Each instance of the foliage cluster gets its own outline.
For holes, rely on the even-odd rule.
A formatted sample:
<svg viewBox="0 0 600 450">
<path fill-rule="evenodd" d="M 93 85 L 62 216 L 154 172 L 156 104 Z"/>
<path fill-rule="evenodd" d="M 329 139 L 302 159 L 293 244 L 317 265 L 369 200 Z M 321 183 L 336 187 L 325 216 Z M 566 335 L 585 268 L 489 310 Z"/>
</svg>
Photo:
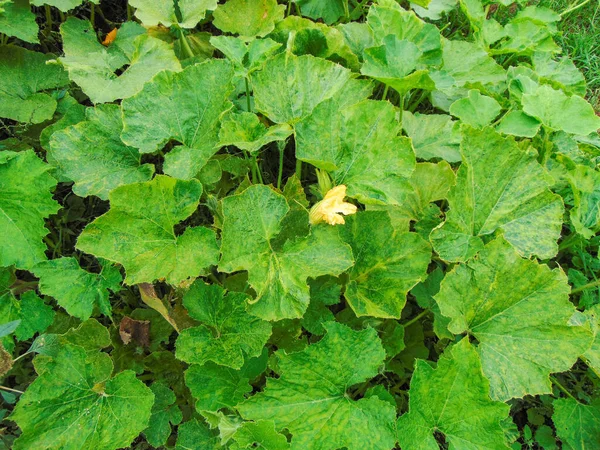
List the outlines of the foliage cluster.
<svg viewBox="0 0 600 450">
<path fill-rule="evenodd" d="M 350 450 L 501 449 L 600 449 L 600 289 L 598 253 L 600 224 L 600 119 L 586 99 L 586 79 L 558 45 L 561 13 L 525 2 L 474 0 L 297 0 L 280 4 L 275 0 L 140 0 L 83 3 L 77 0 L 0 0 L 0 392 L 2 396 L 0 448 L 113 450 L 118 448 Z M 562 13 L 575 14 L 586 1 Z"/>
</svg>

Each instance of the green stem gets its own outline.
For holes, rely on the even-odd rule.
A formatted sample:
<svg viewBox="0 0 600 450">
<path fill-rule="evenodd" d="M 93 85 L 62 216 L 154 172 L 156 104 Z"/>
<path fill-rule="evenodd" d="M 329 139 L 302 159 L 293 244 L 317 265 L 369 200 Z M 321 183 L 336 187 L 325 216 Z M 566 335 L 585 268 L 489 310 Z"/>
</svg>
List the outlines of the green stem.
<svg viewBox="0 0 600 450">
<path fill-rule="evenodd" d="M 591 1 L 589 0 L 584 0 L 584 1 L 575 6 L 571 7 L 564 11 L 560 14 L 561 18 L 566 15 L 584 6 Z"/>
<path fill-rule="evenodd" d="M 94 3 L 90 3 L 90 21 L 92 25 L 92 27 L 95 27 L 95 5 Z"/>
<path fill-rule="evenodd" d="M 184 52 L 187 56 L 187 58 L 191 58 L 195 56 L 190 46 L 186 36 L 182 29 L 180 27 L 179 30 L 180 38 Z"/>
<path fill-rule="evenodd" d="M 402 324 L 404 328 L 406 328 L 420 320 L 422 318 L 426 316 L 430 313 L 430 310 L 427 309 L 423 311 L 415 317 L 407 322 L 403 324 Z"/>
<path fill-rule="evenodd" d="M 588 289 L 600 286 L 600 279 L 599 279 L 574 289 L 571 292 L 571 294 L 575 294 L 583 291 Z"/>
<path fill-rule="evenodd" d="M 287 11 L 286 9 L 286 14 L 285 14 L 287 18 L 291 13 L 292 1 L 293 0 L 288 0 Z"/>
<path fill-rule="evenodd" d="M 129 1 L 127 1 L 126 11 L 127 15 L 127 21 L 131 21 L 132 15 L 132 8 L 129 4 Z"/>
<path fill-rule="evenodd" d="M 244 79 L 245 83 L 246 97 L 247 104 L 247 108 L 248 112 L 252 112 L 252 108 L 250 96 L 250 90 L 248 80 L 247 78 Z"/>
<path fill-rule="evenodd" d="M 386 100 L 387 98 L 389 87 L 390 86 L 386 84 L 384 88 L 384 90 L 382 96 L 382 100 Z"/>
<path fill-rule="evenodd" d="M 258 177 L 258 181 L 260 184 L 264 184 L 260 167 L 258 163 L 257 156 L 256 152 L 253 156 L 253 164 L 256 170 Z"/>
<path fill-rule="evenodd" d="M 285 142 L 283 143 L 278 143 L 279 157 L 279 165 L 277 183 L 277 189 L 281 190 L 282 176 L 283 170 L 284 154 L 285 146 Z"/>
<path fill-rule="evenodd" d="M 570 398 L 574 400 L 578 403 L 581 403 L 560 383 L 555 377 L 551 376 L 549 377 L 553 384 L 562 392 Z"/>
<path fill-rule="evenodd" d="M 298 159 L 296 162 L 296 167 L 295 171 L 296 177 L 300 180 L 301 180 L 302 172 L 302 161 Z"/>
<path fill-rule="evenodd" d="M 45 5 L 46 28 L 43 33 L 47 36 L 51 33 L 53 24 L 51 11 L 51 7 L 49 5 Z"/>
<path fill-rule="evenodd" d="M 252 181 L 255 185 L 257 182 L 257 177 L 258 179 L 257 171 L 257 167 L 255 164 L 251 164 L 251 171 Z M 245 151 L 244 153 L 245 153 L 246 160 L 251 161 L 253 161 L 253 159 L 250 155 L 249 152 Z"/>
<path fill-rule="evenodd" d="M 350 19 L 350 15 L 348 3 L 348 0 L 343 0 L 342 3 L 343 3 L 344 13 L 346 21 L 349 21 Z"/>
<path fill-rule="evenodd" d="M 22 394 L 25 392 L 18 390 L 14 389 L 3 386 L 0 385 L 0 389 L 3 390 L 20 394 Z"/>
<path fill-rule="evenodd" d="M 399 121 L 400 125 L 402 125 L 405 100 L 406 94 L 400 94 L 399 107 Z"/>
</svg>

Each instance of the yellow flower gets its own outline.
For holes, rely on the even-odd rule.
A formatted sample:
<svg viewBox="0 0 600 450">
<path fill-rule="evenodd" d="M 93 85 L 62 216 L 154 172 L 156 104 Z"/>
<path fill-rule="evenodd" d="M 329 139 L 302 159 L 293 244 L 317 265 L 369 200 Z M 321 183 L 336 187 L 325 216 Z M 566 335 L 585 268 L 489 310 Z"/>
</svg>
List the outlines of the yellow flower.
<svg viewBox="0 0 600 450">
<path fill-rule="evenodd" d="M 345 222 L 342 214 L 346 215 L 355 214 L 357 210 L 356 206 L 350 203 L 344 201 L 346 194 L 346 185 L 340 185 L 333 188 L 327 192 L 323 200 L 314 205 L 311 209 L 309 218 L 312 225 L 325 222 L 331 225 L 344 224 Z"/>
</svg>

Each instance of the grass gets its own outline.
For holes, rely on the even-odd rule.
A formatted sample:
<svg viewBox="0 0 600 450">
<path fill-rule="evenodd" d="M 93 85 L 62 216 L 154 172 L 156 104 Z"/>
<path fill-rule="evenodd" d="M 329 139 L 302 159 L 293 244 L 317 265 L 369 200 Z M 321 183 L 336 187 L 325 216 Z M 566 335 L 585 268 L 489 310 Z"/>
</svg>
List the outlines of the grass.
<svg viewBox="0 0 600 450">
<path fill-rule="evenodd" d="M 588 99 L 599 113 L 600 111 L 600 0 L 592 0 L 584 6 L 564 15 L 560 25 L 562 34 L 557 41 L 562 47 L 565 54 L 571 57 L 577 66 L 584 74 L 588 83 Z M 541 0 L 539 5 L 551 8 L 559 13 L 566 11 L 574 5 L 580 4 L 582 0 L 569 1 L 565 0 Z"/>
</svg>

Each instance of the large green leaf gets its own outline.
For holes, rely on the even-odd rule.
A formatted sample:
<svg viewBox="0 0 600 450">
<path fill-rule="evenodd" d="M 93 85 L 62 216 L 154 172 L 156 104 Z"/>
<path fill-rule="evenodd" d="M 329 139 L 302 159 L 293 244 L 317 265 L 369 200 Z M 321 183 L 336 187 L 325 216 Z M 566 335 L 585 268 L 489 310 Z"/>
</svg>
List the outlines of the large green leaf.
<svg viewBox="0 0 600 450">
<path fill-rule="evenodd" d="M 36 448 L 53 448 L 72 449 L 91 448 L 99 450 L 112 450 L 128 446 L 148 424 L 154 397 L 150 389 L 137 379 L 132 371 L 125 371 L 111 378 L 113 364 L 107 353 L 88 358 L 83 348 L 66 344 L 53 359 L 44 363 L 42 371 L 38 366 L 39 375 L 22 396 L 10 417 L 22 429 L 22 434 L 14 443 L 14 450 L 26 450 Z"/>
<path fill-rule="evenodd" d="M 141 157 L 137 149 L 126 145 L 121 141 L 120 135 L 123 127 L 120 109 L 118 105 L 109 104 L 87 109 L 85 121 L 56 132 L 52 136 L 50 143 L 50 155 L 61 170 L 61 174 L 74 181 L 73 192 L 78 195 L 84 197 L 94 195 L 106 200 L 110 191 L 122 185 L 151 180 L 155 167 L 151 164 L 140 164 Z"/>
<path fill-rule="evenodd" d="M 32 12 L 28 0 L 11 0 L 13 1 L 3 2 L 0 13 L 0 32 L 8 36 L 13 36 L 26 42 L 35 44 L 39 43 L 38 33 L 39 29 L 36 20 L 36 15 Z"/>
<path fill-rule="evenodd" d="M 9 292 L 0 295 L 0 324 L 7 324 L 14 321 L 20 321 L 14 330 L 15 338 L 20 341 L 31 339 L 37 333 L 42 333 L 52 324 L 55 314 L 51 306 L 48 305 L 33 292 L 29 291 L 21 295 L 19 301 Z M 13 344 L 12 338 L 8 337 L 3 339 L 4 345 L 8 350 L 12 350 Z"/>
<path fill-rule="evenodd" d="M 329 0 L 325 1 L 319 0 L 295 0 L 294 2 L 299 6 L 302 16 L 316 20 L 321 18 L 326 24 L 330 25 L 334 23 L 339 19 L 345 15 L 345 12 L 348 8 L 348 0 Z"/>
<path fill-rule="evenodd" d="M 52 118 L 57 106 L 56 100 L 42 91 L 65 86 L 68 82 L 67 75 L 60 66 L 45 64 L 49 60 L 53 59 L 53 55 L 33 52 L 20 47 L 9 45 L 0 47 L 0 117 L 27 123 L 40 123 Z"/>
<path fill-rule="evenodd" d="M 149 444 L 155 447 L 165 446 L 168 438 L 171 434 L 172 430 L 171 425 L 178 425 L 182 420 L 183 415 L 179 406 L 175 404 L 176 400 L 176 396 L 168 386 L 162 382 L 155 382 L 150 387 L 155 396 L 155 400 L 153 405 L 148 427 L 144 431 L 144 435 Z"/>
<path fill-rule="evenodd" d="M 554 130 L 560 130 L 570 133 L 580 135 L 586 135 L 597 132 L 600 127 L 600 117 L 597 116 L 592 106 L 584 98 L 574 95 L 569 97 L 561 91 L 546 85 L 542 85 L 533 93 L 527 93 L 522 96 L 523 111 L 529 115 L 541 121 L 544 126 Z"/>
<path fill-rule="evenodd" d="M 408 179 L 414 169 L 416 160 L 410 139 L 398 136 L 400 132 L 400 126 L 397 121 L 395 108 L 388 102 L 369 100 L 338 110 L 332 108 L 328 101 L 317 107 L 311 116 L 296 126 L 297 144 L 296 153 L 298 158 L 330 172 L 335 184 L 345 184 L 348 189 L 348 196 L 353 197 L 364 203 L 383 204 L 400 204 L 403 198 L 410 189 Z"/>
<path fill-rule="evenodd" d="M 236 369 L 241 368 L 244 362 L 244 356 L 254 357 L 259 355 L 271 334 L 271 324 L 248 314 L 246 310 L 246 301 L 248 297 L 242 293 L 227 293 L 217 285 L 208 285 L 201 281 L 196 281 L 184 297 L 183 302 L 191 317 L 201 322 L 201 326 L 184 329 L 180 334 L 177 341 L 177 358 L 189 363 L 203 364 L 207 361 L 213 361 L 218 364 Z"/>
<path fill-rule="evenodd" d="M 190 277 L 196 277 L 209 266 L 216 263 L 218 258 L 218 247 L 214 231 L 201 226 L 188 228 L 180 235 L 175 233 L 174 226 L 190 216 L 197 208 L 202 190 L 202 186 L 197 180 L 183 181 L 160 175 L 150 182 L 126 185 L 113 190 L 109 196 L 111 207 L 108 212 L 95 220 L 86 227 L 78 239 L 77 248 L 85 252 L 122 264 L 126 271 L 125 283 L 130 284 L 149 282 L 164 278 L 168 283 L 177 284 Z"/>
<path fill-rule="evenodd" d="M 447 115 L 425 114 L 415 113 L 414 115 L 406 111 L 403 113 L 402 126 L 406 133 L 411 139 L 417 157 L 422 159 L 429 160 L 433 158 L 440 158 L 450 162 L 459 162 L 461 159 L 459 146 L 461 139 L 460 127 L 458 122 L 453 121 L 451 117 Z"/>
<path fill-rule="evenodd" d="M 287 53 L 283 53 L 268 61 L 262 70 L 255 72 L 252 77 L 252 83 L 257 110 L 263 113 L 273 121 L 277 123 L 286 123 L 293 124 L 309 115 L 318 104 L 335 95 L 351 77 L 351 72 L 343 67 L 328 61 L 308 55 L 298 57 Z"/>
<path fill-rule="evenodd" d="M 115 100 L 130 97 L 140 91 L 146 82 L 162 70 L 181 70 L 181 66 L 172 49 L 167 43 L 146 34 L 144 28 L 134 22 L 126 22 L 119 30 L 116 38 L 110 46 L 105 47 L 97 40 L 95 32 L 90 22 L 70 17 L 61 26 L 61 31 L 65 56 L 58 59 L 67 70 L 72 81 L 78 84 L 93 103 L 111 102 Z"/>
<path fill-rule="evenodd" d="M 500 237 L 490 243 L 474 258 L 465 264 L 457 266 L 445 277 L 435 298 L 443 315 L 451 318 L 448 329 L 455 334 L 469 333 L 479 341 L 477 349 L 481 359 L 484 373 L 490 381 L 492 398 L 504 401 L 511 398 L 552 392 L 549 373 L 567 371 L 590 346 L 592 334 L 573 320 L 575 314 L 579 314 L 569 300 L 569 287 L 566 276 L 560 268 L 552 270 L 547 266 L 522 258 L 504 239 Z"/>
<path fill-rule="evenodd" d="M 442 355 L 435 368 L 423 360 L 418 360 L 410 384 L 409 399 L 409 411 L 398 419 L 398 440 L 403 450 L 437 450 L 439 447 L 434 436 L 435 432 L 442 433 L 450 448 L 503 450 L 509 448 L 506 443 L 501 421 L 508 417 L 510 406 L 490 399 L 488 395 L 489 384 L 481 372 L 481 365 L 477 353 L 466 337 L 458 343 L 448 348 Z"/>
<path fill-rule="evenodd" d="M 277 430 L 287 429 L 293 435 L 291 449 L 335 449 L 344 447 L 371 450 L 388 450 L 395 445 L 394 426 L 395 408 L 376 397 L 365 398 L 355 401 L 348 397 L 348 388 L 376 376 L 386 355 L 375 330 L 371 328 L 360 331 L 354 331 L 342 324 L 329 323 L 325 325 L 327 333 L 322 340 L 297 353 L 287 354 L 283 352 L 277 353 L 279 378 L 268 378 L 265 390 L 255 395 L 237 407 L 244 418 L 255 420 L 272 420 Z"/>
<path fill-rule="evenodd" d="M 404 10 L 395 0 L 382 0 L 370 7 L 367 19 L 367 23 L 373 34 L 377 45 L 382 45 L 388 36 L 392 35 L 401 41 L 408 41 L 417 47 L 420 52 L 418 65 L 422 66 L 440 64 L 442 54 L 440 33 L 436 26 L 425 22 L 418 18 L 413 11 Z"/>
<path fill-rule="evenodd" d="M 151 153 L 161 149 L 171 139 L 184 145 L 174 148 L 165 158 L 165 173 L 179 178 L 188 179 L 193 178 L 217 150 L 220 117 L 233 106 L 229 99 L 233 89 L 232 80 L 234 73 L 232 64 L 225 60 L 210 60 L 203 63 L 190 66 L 180 73 L 165 71 L 157 75 L 139 94 L 123 101 L 123 109 L 124 129 L 121 137 L 126 144 L 138 148 L 141 153 Z"/>
<path fill-rule="evenodd" d="M 201 412 L 204 411 L 217 411 L 223 408 L 233 408 L 244 400 L 246 394 L 252 392 L 252 387 L 249 383 L 249 379 L 243 371 L 233 369 L 209 362 L 203 365 L 192 364 L 185 374 L 185 380 L 187 385 L 196 401 L 196 409 Z"/>
<path fill-rule="evenodd" d="M 597 400 L 593 405 L 585 405 L 574 399 L 566 398 L 561 398 L 553 401 L 554 411 L 552 418 L 555 425 L 557 434 L 563 445 L 563 450 L 591 450 L 596 448 L 600 448 L 600 404 Z"/>
<path fill-rule="evenodd" d="M 239 449 L 256 448 L 263 448 L 266 450 L 288 450 L 290 446 L 286 439 L 285 435 L 278 433 L 275 429 L 274 422 L 261 420 L 254 422 L 244 422 L 232 437 Z"/>
<path fill-rule="evenodd" d="M 581 234 L 587 239 L 592 238 L 600 226 L 600 210 L 597 208 L 600 200 L 600 173 L 590 167 L 584 166 L 577 166 L 575 169 L 569 172 L 568 176 L 573 194 L 574 205 L 570 212 L 571 221 L 576 231 Z"/>
<path fill-rule="evenodd" d="M 222 121 L 219 136 L 219 146 L 232 145 L 252 153 L 256 152 L 269 143 L 277 141 L 285 141 L 293 132 L 292 128 L 287 124 L 277 124 L 268 128 L 262 123 L 257 115 L 249 112 L 234 112 L 225 116 Z"/>
<path fill-rule="evenodd" d="M 84 0 L 31 0 L 31 4 L 35 6 L 41 6 L 48 5 L 56 8 L 63 12 L 67 12 L 82 4 Z"/>
<path fill-rule="evenodd" d="M 308 226 L 308 213 L 300 206 L 291 210 L 285 198 L 267 186 L 258 185 L 247 188 L 243 193 L 227 197 L 223 201 L 222 257 L 218 267 L 223 272 L 248 271 L 248 280 L 258 296 L 249 303 L 249 311 L 256 316 L 269 320 L 280 320 L 286 318 L 300 318 L 309 305 L 309 290 L 306 278 L 330 274 L 338 275 L 350 267 L 353 261 L 350 248 L 341 241 L 335 228 L 327 226 L 313 227 L 308 235 L 304 232 L 300 236 L 297 230 L 306 230 Z"/>
<path fill-rule="evenodd" d="M 130 4 L 136 9 L 135 16 L 147 27 L 156 26 L 160 24 L 169 27 L 175 24 L 183 28 L 194 28 L 205 16 L 208 10 L 212 11 L 216 9 L 218 0 L 146 0 L 131 0 Z"/>
<path fill-rule="evenodd" d="M 600 375 L 600 306 L 597 304 L 586 310 L 585 313 L 587 315 L 590 322 L 592 332 L 594 336 L 594 340 L 590 348 L 582 355 L 587 364 L 598 374 Z"/>
<path fill-rule="evenodd" d="M 13 265 L 21 269 L 29 269 L 36 263 L 45 259 L 46 246 L 42 241 L 48 232 L 44 225 L 44 219 L 58 211 L 61 207 L 52 197 L 51 191 L 55 188 L 57 181 L 47 173 L 52 168 L 40 160 L 32 150 L 19 153 L 6 151 L 0 152 L 0 228 L 2 232 L 2 238 L 0 242 L 0 266 L 9 266 Z"/>
<path fill-rule="evenodd" d="M 388 318 L 399 318 L 406 302 L 406 293 L 419 282 L 426 278 L 427 268 L 431 259 L 431 246 L 416 233 L 396 232 L 387 213 L 383 211 L 366 211 L 347 217 L 345 226 L 341 227 L 341 236 L 352 248 L 355 259 L 355 263 L 349 274 L 349 280 L 344 295 L 357 316 L 370 316 Z"/>
<path fill-rule="evenodd" d="M 366 49 L 364 53 L 364 63 L 361 69 L 361 73 L 377 80 L 393 88 L 402 96 L 412 89 L 422 89 L 431 90 L 435 89 L 435 84 L 428 74 L 428 70 L 415 70 L 420 66 L 419 61 L 423 57 L 423 53 L 414 43 L 407 40 L 401 40 L 393 35 L 388 35 L 381 46 Z"/>
<path fill-rule="evenodd" d="M 464 128 L 461 149 L 463 162 L 457 174 L 457 183 L 448 194 L 449 210 L 445 224 L 431 233 L 431 240 L 436 251 L 445 261 L 466 261 L 483 247 L 483 237 L 502 229 L 506 239 L 524 256 L 536 255 L 543 259 L 553 257 L 558 249 L 556 241 L 561 234 L 563 207 L 561 198 L 548 190 L 553 180 L 538 163 L 533 153 L 521 149 L 512 138 L 505 138 L 489 128 L 479 130 Z"/>
<path fill-rule="evenodd" d="M 284 5 L 278 5 L 277 0 L 230 0 L 225 3 L 218 6 L 213 15 L 214 16 L 213 25 L 220 29 L 221 31 L 239 35 L 241 39 L 249 40 L 255 37 L 261 37 L 266 35 L 273 31 L 276 23 L 283 19 L 285 7 Z"/>
<path fill-rule="evenodd" d="M 502 110 L 501 106 L 494 98 L 483 95 L 477 90 L 470 90 L 467 97 L 458 100 L 451 104 L 449 111 L 452 115 L 458 118 L 464 123 L 476 128 L 482 128 L 491 124 Z"/>
<path fill-rule="evenodd" d="M 109 291 L 118 292 L 121 287 L 122 278 L 120 272 L 109 264 L 105 264 L 101 273 L 97 274 L 88 272 L 82 269 L 75 258 L 69 257 L 64 257 L 57 259 L 39 262 L 32 270 L 35 275 L 40 278 L 39 289 L 42 294 L 54 297 L 59 305 L 63 307 L 71 315 L 86 320 L 90 318 L 96 306 L 102 314 L 110 316 L 112 310 L 109 300 Z"/>
</svg>

